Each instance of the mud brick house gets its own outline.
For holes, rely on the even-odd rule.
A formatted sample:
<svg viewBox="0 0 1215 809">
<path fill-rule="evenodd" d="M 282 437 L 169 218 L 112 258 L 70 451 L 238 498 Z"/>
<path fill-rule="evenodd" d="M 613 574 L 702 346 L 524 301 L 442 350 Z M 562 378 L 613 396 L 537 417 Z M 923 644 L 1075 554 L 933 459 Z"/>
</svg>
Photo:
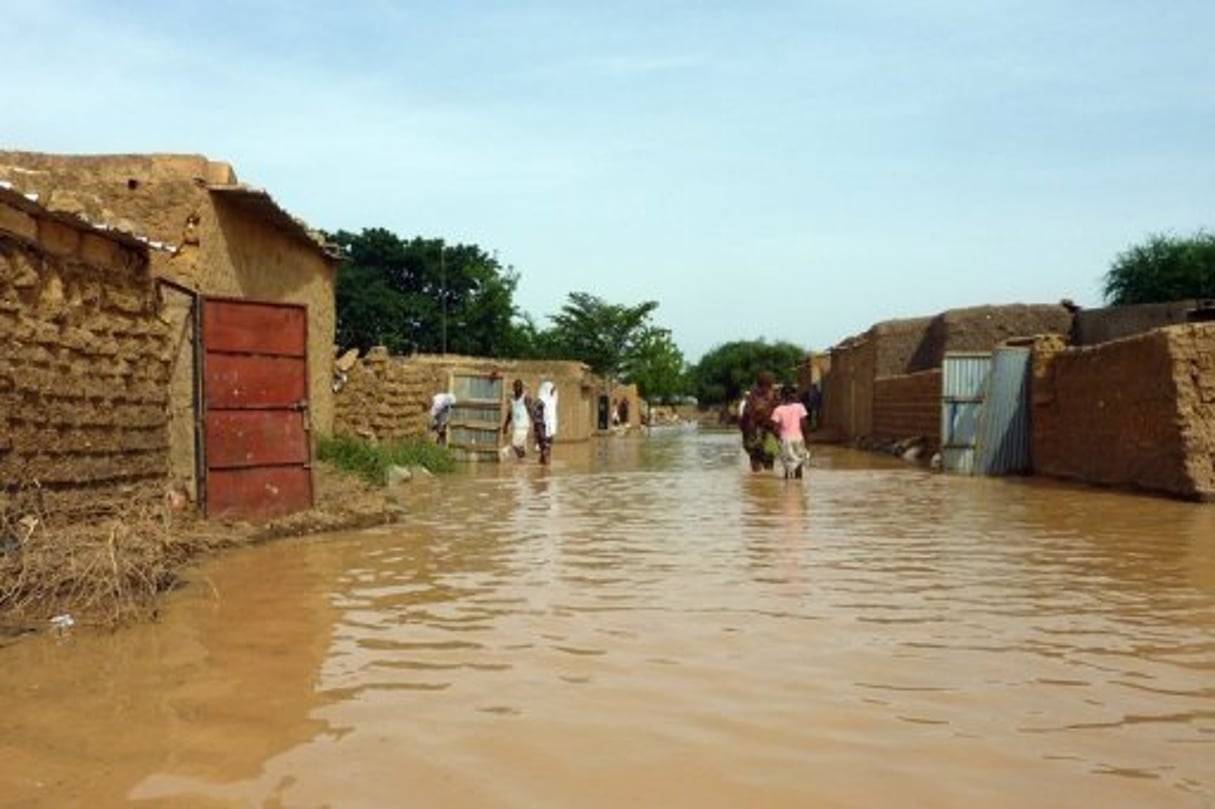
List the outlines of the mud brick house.
<svg viewBox="0 0 1215 809">
<path fill-rule="evenodd" d="M 40 511 L 82 516 L 134 497 L 158 495 L 163 489 L 169 461 L 167 409 L 170 372 L 170 329 L 160 315 L 149 263 L 149 247 L 133 237 L 96 228 L 72 216 L 53 212 L 0 182 L 0 378 L 0 510 L 23 515 Z"/>
<path fill-rule="evenodd" d="M 450 421 L 449 442 L 459 457 L 493 460 L 503 443 L 500 431 L 513 379 L 520 378 L 534 394 L 542 380 L 552 380 L 558 391 L 558 443 L 587 441 L 595 430 L 600 383 L 583 363 L 568 361 L 528 361 L 447 355 L 390 356 L 385 348 L 377 347 L 342 371 L 343 382 L 336 396 L 335 432 L 382 441 L 426 435 L 429 428 L 429 411 L 433 394 L 440 391 L 452 392 L 458 400 Z M 639 411 L 634 388 L 630 420 L 636 420 Z M 617 389 L 617 396 L 627 394 L 623 389 Z"/>
<path fill-rule="evenodd" d="M 231 166 L 196 155 L 126 155 L 76 156 L 0 151 L 0 178 L 22 192 L 35 192 L 48 210 L 75 215 L 121 232 L 137 233 L 150 240 L 150 273 L 155 280 L 171 346 L 168 419 L 169 478 L 184 489 L 212 516 L 261 517 L 309 506 L 312 497 L 311 436 L 333 430 L 332 374 L 336 256 L 307 227 L 284 211 L 266 192 L 240 184 Z"/>
<path fill-rule="evenodd" d="M 874 325 L 868 331 L 846 340 L 831 349 L 829 367 L 824 379 L 824 426 L 849 439 L 868 438 L 895 439 L 922 435 L 930 445 L 940 445 L 941 367 L 946 352 L 989 351 L 1008 339 L 1043 334 L 1067 334 L 1072 324 L 1072 312 L 1063 304 L 1011 304 L 947 310 L 935 316 L 886 321 Z"/>
</svg>

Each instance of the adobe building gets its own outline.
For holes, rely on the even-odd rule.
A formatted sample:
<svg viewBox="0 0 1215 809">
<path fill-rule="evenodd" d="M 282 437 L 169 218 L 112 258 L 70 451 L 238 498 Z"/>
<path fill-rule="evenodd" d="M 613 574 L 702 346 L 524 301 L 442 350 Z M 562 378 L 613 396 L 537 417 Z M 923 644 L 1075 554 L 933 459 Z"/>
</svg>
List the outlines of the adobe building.
<svg viewBox="0 0 1215 809">
<path fill-rule="evenodd" d="M 929 446 L 940 446 L 941 366 L 946 352 L 988 351 L 1013 338 L 1045 334 L 1068 334 L 1072 320 L 1071 310 L 1063 304 L 1012 304 L 951 309 L 934 316 L 880 322 L 861 334 L 845 340 L 830 350 L 830 367 L 824 378 L 823 426 L 851 440 L 866 438 L 901 439 L 916 436 L 925 438 Z"/>
<path fill-rule="evenodd" d="M 211 515 L 267 516 L 308 506 L 313 493 L 310 466 L 312 436 L 333 431 L 332 372 L 337 258 L 310 229 L 280 208 L 266 192 L 240 184 L 231 166 L 196 155 L 126 155 L 74 156 L 0 150 L 0 177 L 22 192 L 36 193 L 47 209 L 76 216 L 112 231 L 141 234 L 151 246 L 149 269 L 158 286 L 162 317 L 167 321 L 172 348 L 169 411 L 169 473 L 174 484 L 181 487 Z"/>
<path fill-rule="evenodd" d="M 597 430 L 597 412 L 602 393 L 601 384 L 585 364 L 573 361 L 517 360 L 445 355 L 392 356 L 382 347 L 374 348 L 359 359 L 339 360 L 339 389 L 336 395 L 335 432 L 380 441 L 423 436 L 429 432 L 431 399 L 436 392 L 451 392 L 457 397 L 449 431 L 449 443 L 459 457 L 493 459 L 504 442 L 501 429 L 514 378 L 521 379 L 534 396 L 542 380 L 552 381 L 558 392 L 558 443 L 587 441 Z M 630 423 L 640 423 L 635 390 L 617 386 L 617 396 L 632 395 Z"/>
<path fill-rule="evenodd" d="M 54 213 L 0 181 L 0 346 L 0 504 L 0 510 L 18 515 L 86 518 L 133 497 L 160 495 L 168 469 L 167 401 L 169 396 L 171 332 L 161 317 L 149 264 L 149 247 L 132 236 L 100 229 L 69 215 Z"/>
</svg>

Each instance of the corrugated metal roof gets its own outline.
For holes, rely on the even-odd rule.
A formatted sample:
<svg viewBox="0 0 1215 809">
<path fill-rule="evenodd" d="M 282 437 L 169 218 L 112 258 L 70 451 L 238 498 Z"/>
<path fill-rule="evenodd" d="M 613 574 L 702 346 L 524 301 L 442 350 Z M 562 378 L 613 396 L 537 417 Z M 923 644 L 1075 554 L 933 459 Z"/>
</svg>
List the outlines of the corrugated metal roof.
<svg viewBox="0 0 1215 809">
<path fill-rule="evenodd" d="M 268 192 L 241 184 L 229 185 L 210 184 L 207 187 L 210 192 L 222 198 L 234 207 L 249 215 L 265 221 L 290 236 L 312 247 L 327 258 L 333 260 L 341 260 L 343 255 L 337 246 L 325 242 L 320 233 L 310 228 L 302 221 L 293 216 L 279 206 Z"/>
</svg>

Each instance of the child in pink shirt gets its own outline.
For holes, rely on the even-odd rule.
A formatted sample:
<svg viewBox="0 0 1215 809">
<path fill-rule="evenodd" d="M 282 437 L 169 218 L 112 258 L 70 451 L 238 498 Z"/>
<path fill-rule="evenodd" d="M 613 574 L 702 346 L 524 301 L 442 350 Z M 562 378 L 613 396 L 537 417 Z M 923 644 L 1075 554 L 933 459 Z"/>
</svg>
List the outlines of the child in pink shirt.
<svg viewBox="0 0 1215 809">
<path fill-rule="evenodd" d="M 786 386 L 782 393 L 782 404 L 773 410 L 771 420 L 776 424 L 781 447 L 780 456 L 786 479 L 793 477 L 799 479 L 803 477 L 803 467 L 809 457 L 804 440 L 802 425 L 809 413 L 801 402 L 796 401 L 793 388 Z"/>
</svg>

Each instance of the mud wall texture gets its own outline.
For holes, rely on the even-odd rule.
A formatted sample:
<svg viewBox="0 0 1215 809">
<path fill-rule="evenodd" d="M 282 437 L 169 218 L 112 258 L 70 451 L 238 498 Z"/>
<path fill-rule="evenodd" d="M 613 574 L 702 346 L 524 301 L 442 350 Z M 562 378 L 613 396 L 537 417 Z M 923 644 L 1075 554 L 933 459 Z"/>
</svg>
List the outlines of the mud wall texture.
<svg viewBox="0 0 1215 809">
<path fill-rule="evenodd" d="M 168 469 L 167 406 L 170 370 L 168 325 L 159 318 L 146 248 L 114 239 L 91 228 L 18 208 L 0 201 L 0 362 L 0 496 L 14 501 L 35 496 L 45 509 L 81 514 L 133 498 L 162 494 Z"/>
<path fill-rule="evenodd" d="M 995 306 L 982 306 L 948 310 L 933 318 L 919 346 L 901 373 L 911 373 L 941 367 L 945 353 L 952 351 L 990 351 L 1008 339 L 1030 337 L 1041 334 L 1068 334 L 1072 323 L 1072 312 L 1061 304 L 1010 304 Z"/>
<path fill-rule="evenodd" d="M 873 395 L 876 359 L 876 341 L 865 337 L 859 337 L 837 347 L 831 351 L 830 371 L 823 381 L 823 428 L 848 437 L 871 435 L 873 424 Z"/>
<path fill-rule="evenodd" d="M 931 317 L 915 318 L 885 321 L 875 324 L 865 333 L 866 337 L 874 342 L 874 371 L 876 376 L 894 376 L 908 373 L 913 365 L 913 358 L 923 351 L 923 345 L 935 319 Z"/>
<path fill-rule="evenodd" d="M 946 351 L 989 351 L 1010 339 L 1069 332 L 1072 321 L 1072 311 L 1060 304 L 1012 304 L 947 310 L 937 316 L 884 321 L 832 348 L 824 380 L 824 427 L 852 439 L 872 435 L 890 437 L 886 430 L 901 426 L 898 422 L 878 424 L 881 419 L 911 419 L 926 429 L 928 423 L 920 383 L 889 383 L 882 392 L 881 415 L 877 414 L 878 379 L 897 377 L 940 369 Z M 906 390 L 914 399 L 899 403 L 894 397 Z M 922 429 L 908 435 L 931 435 Z M 939 439 L 939 425 L 933 430 Z"/>
<path fill-rule="evenodd" d="M 409 357 L 392 357 L 382 348 L 374 348 L 346 373 L 346 381 L 336 395 L 334 431 L 380 441 L 427 435 L 429 428 L 429 413 L 433 394 L 448 390 L 452 374 L 499 375 L 503 382 L 503 409 L 515 378 L 520 378 L 534 395 L 543 379 L 553 381 L 558 390 L 558 442 L 586 440 L 594 429 L 593 388 L 583 364 L 569 361 L 521 361 L 453 356 L 416 355 Z M 635 402 L 629 420 L 637 420 L 640 411 Z"/>
<path fill-rule="evenodd" d="M 0 151 L 0 178 L 23 190 L 37 192 L 47 208 L 80 215 L 120 231 L 134 232 L 172 248 L 151 253 L 151 273 L 206 295 L 305 305 L 308 309 L 310 416 L 314 433 L 327 434 L 333 430 L 333 364 L 335 263 L 313 239 L 266 195 L 240 186 L 230 165 L 198 155 L 64 155 Z M 194 417 L 187 372 L 194 358 L 188 341 L 177 341 L 178 355 L 173 359 L 180 378 L 173 388 L 171 451 L 174 476 L 192 482 L 194 463 Z M 172 300 L 175 326 L 187 327 L 190 313 L 182 308 L 187 301 Z"/>
<path fill-rule="evenodd" d="M 1070 338 L 1072 344 L 1078 346 L 1089 346 L 1143 333 L 1159 327 L 1186 323 L 1190 313 L 1201 303 L 1196 300 L 1179 301 L 1128 306 L 1116 306 L 1075 312 Z"/>
<path fill-rule="evenodd" d="M 874 383 L 874 420 L 872 434 L 880 438 L 901 439 L 917 436 L 923 436 L 935 450 L 940 447 L 941 391 L 941 370 L 936 369 L 914 374 L 880 377 Z"/>
<path fill-rule="evenodd" d="M 1215 323 L 1166 327 L 1141 335 L 1094 346 L 1041 352 L 1035 360 L 1033 386 L 1033 460 L 1036 473 L 1098 484 L 1130 487 L 1197 500 L 1215 500 Z"/>
</svg>

